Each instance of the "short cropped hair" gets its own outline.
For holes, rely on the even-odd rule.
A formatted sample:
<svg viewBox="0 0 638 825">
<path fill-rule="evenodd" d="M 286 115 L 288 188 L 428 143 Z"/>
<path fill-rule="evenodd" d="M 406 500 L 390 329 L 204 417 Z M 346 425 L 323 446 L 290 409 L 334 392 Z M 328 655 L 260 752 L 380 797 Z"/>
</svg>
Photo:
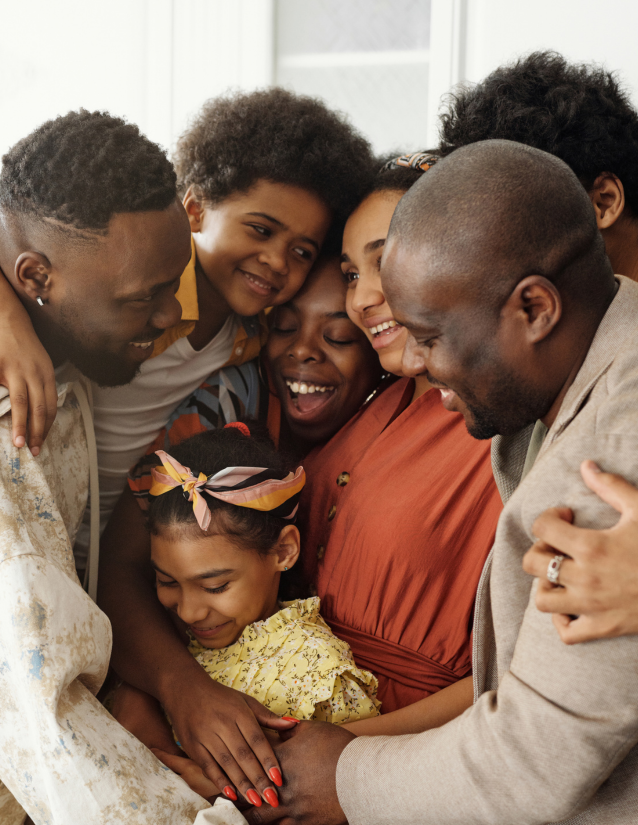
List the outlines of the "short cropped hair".
<svg viewBox="0 0 638 825">
<path fill-rule="evenodd" d="M 177 197 L 175 171 L 163 150 L 140 133 L 136 126 L 103 112 L 90 112 L 80 109 L 46 122 L 16 144 L 3 156 L 0 177 L 0 209 L 13 214 L 52 219 L 62 228 L 106 234 L 110 220 L 116 214 L 166 209 Z"/>
<path fill-rule="evenodd" d="M 212 205 L 222 201 L 236 192 L 245 192 L 260 179 L 296 186 L 315 193 L 329 208 L 335 221 L 343 223 L 360 201 L 375 169 L 370 145 L 341 115 L 328 109 L 320 100 L 295 94 L 279 87 L 250 93 L 237 93 L 207 100 L 201 111 L 178 141 L 174 160 L 178 177 L 178 188 L 181 196 L 193 185 L 199 198 Z"/>
<path fill-rule="evenodd" d="M 498 68 L 476 85 L 451 95 L 449 109 L 442 115 L 440 154 L 447 155 L 462 146 L 492 138 L 521 142 L 555 155 L 568 164 L 588 191 L 601 173 L 614 173 L 624 186 L 626 204 L 632 214 L 638 217 L 638 115 L 614 73 L 596 66 L 571 64 L 556 52 L 544 51 L 534 53 L 511 64 Z"/>
</svg>

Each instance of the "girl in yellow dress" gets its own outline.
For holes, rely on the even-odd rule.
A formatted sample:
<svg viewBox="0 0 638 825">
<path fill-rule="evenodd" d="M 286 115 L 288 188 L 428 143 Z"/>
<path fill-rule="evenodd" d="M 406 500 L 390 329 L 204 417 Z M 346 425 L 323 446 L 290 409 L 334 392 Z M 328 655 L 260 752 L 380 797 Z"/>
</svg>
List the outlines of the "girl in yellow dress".
<svg viewBox="0 0 638 825">
<path fill-rule="evenodd" d="M 339 724 L 378 715 L 380 704 L 376 699 L 377 679 L 356 666 L 348 644 L 335 637 L 319 613 L 319 598 L 279 600 L 292 585 L 292 570 L 300 553 L 300 535 L 294 523 L 299 495 L 306 480 L 302 466 L 294 471 L 257 426 L 236 423 L 186 439 L 169 454 L 157 451 L 161 464 L 154 468 L 147 521 L 151 536 L 151 562 L 155 572 L 158 597 L 188 636 L 190 651 L 212 678 L 257 699 L 274 713 L 300 720 L 320 720 Z"/>
</svg>

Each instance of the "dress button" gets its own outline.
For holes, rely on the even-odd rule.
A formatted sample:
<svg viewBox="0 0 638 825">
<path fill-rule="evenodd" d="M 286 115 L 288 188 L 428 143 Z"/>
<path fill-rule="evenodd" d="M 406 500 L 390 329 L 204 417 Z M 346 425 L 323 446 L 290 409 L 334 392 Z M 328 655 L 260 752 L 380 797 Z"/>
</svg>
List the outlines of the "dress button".
<svg viewBox="0 0 638 825">
<path fill-rule="evenodd" d="M 317 589 L 315 585 L 311 584 L 309 588 L 309 592 L 311 597 L 316 597 L 317 595 Z"/>
<path fill-rule="evenodd" d="M 333 520 L 336 514 L 336 509 L 337 511 L 336 505 L 332 505 L 329 511 L 328 516 L 328 520 L 331 521 Z"/>
<path fill-rule="evenodd" d="M 336 482 L 338 486 L 342 487 L 348 484 L 350 477 L 350 473 L 343 471 L 338 477 Z"/>
<path fill-rule="evenodd" d="M 243 353 L 243 347 L 239 346 L 235 348 L 235 353 L 237 356 L 241 356 Z"/>
<path fill-rule="evenodd" d="M 323 545 L 319 545 L 317 549 L 317 559 L 321 561 L 324 556 L 325 552 L 325 546 Z"/>
</svg>

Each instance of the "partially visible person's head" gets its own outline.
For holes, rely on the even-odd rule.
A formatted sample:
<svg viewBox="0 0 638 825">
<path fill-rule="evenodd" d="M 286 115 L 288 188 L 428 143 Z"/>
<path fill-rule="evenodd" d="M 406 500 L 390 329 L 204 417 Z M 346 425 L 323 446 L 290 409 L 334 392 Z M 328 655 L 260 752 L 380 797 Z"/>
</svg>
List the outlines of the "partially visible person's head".
<svg viewBox="0 0 638 825">
<path fill-rule="evenodd" d="M 316 264 L 302 288 L 290 301 L 274 310 L 266 351 L 267 363 L 285 418 L 294 437 L 308 446 L 326 441 L 350 419 L 377 385 L 381 375 L 379 361 L 365 336 L 348 318 L 345 307 L 346 291 L 337 256 L 323 256 Z"/>
<path fill-rule="evenodd" d="M 594 333 L 614 293 L 615 283 L 589 198 L 572 171 L 555 156 L 510 141 L 485 141 L 457 150 L 416 183 L 403 198 L 395 211 L 382 262 L 382 283 L 397 320 L 408 328 L 409 337 L 404 354 L 404 369 L 411 374 L 425 374 L 433 385 L 441 387 L 445 406 L 463 413 L 469 432 L 479 439 L 511 433 L 548 414 L 579 358 L 584 358 Z"/>
<path fill-rule="evenodd" d="M 614 73 L 592 65 L 569 64 L 561 55 L 551 52 L 536 52 L 509 65 L 499 67 L 480 83 L 451 95 L 449 109 L 441 117 L 441 154 L 445 156 L 459 148 L 485 139 L 505 139 L 524 143 L 557 156 L 571 168 L 590 195 L 609 255 L 617 272 L 631 276 L 634 263 L 638 268 L 638 245 L 635 231 L 630 235 L 633 248 L 629 262 L 626 248 L 629 241 L 626 231 L 616 237 L 625 223 L 638 221 L 638 114 Z"/>
<path fill-rule="evenodd" d="M 370 145 L 341 117 L 318 100 L 275 88 L 265 91 L 229 95 L 209 100 L 178 142 L 175 159 L 180 191 L 189 217 L 197 249 L 198 263 L 223 306 L 244 316 L 253 315 L 268 306 L 283 304 L 299 290 L 327 237 L 340 236 L 344 221 L 361 197 L 374 170 Z"/>
<path fill-rule="evenodd" d="M 179 485 L 162 493 L 152 488 L 148 512 L 148 525 L 151 536 L 151 562 L 155 571 L 158 599 L 184 622 L 193 636 L 205 647 L 220 648 L 234 643 L 249 624 L 266 618 L 276 611 L 281 576 L 296 563 L 300 547 L 298 529 L 281 512 L 293 509 L 298 496 L 289 497 L 279 508 L 272 511 L 250 508 L 223 501 L 199 490 L 211 517 L 206 531 L 202 529 L 183 487 Z M 295 468 L 277 451 L 262 427 L 251 422 L 248 429 L 229 426 L 190 437 L 172 450 L 170 456 L 195 475 L 209 478 L 229 468 L 241 473 L 247 468 L 252 476 L 239 487 L 261 483 L 263 477 L 285 479 Z M 232 475 L 216 481 L 216 489 L 239 489 Z M 259 473 L 264 467 L 270 474 Z"/>
<path fill-rule="evenodd" d="M 380 264 L 386 237 L 395 208 L 405 193 L 437 159 L 428 152 L 379 163 L 380 169 L 361 202 L 349 217 L 344 230 L 341 261 L 342 272 L 348 287 L 346 305 L 349 317 L 364 333 L 374 348 L 385 371 L 401 377 L 403 351 L 407 337 L 406 329 L 397 324 L 383 292 L 380 274 Z M 417 159 L 413 166 L 409 162 L 412 158 Z"/>
<path fill-rule="evenodd" d="M 103 113 L 80 110 L 45 123 L 5 154 L 0 175 L 0 265 L 30 314 L 39 337 L 55 361 L 69 360 L 90 378 L 106 386 L 128 383 L 152 352 L 152 341 L 182 316 L 174 294 L 190 255 L 188 220 L 176 193 L 176 177 L 162 149 L 141 135 L 137 127 Z"/>
</svg>

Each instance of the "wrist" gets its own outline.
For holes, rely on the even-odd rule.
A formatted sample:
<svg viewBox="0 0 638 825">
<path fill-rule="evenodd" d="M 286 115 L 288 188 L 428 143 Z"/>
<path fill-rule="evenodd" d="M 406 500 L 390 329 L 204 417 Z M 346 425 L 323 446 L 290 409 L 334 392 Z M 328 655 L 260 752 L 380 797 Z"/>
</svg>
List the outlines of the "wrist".
<svg viewBox="0 0 638 825">
<path fill-rule="evenodd" d="M 162 668 L 158 673 L 156 680 L 157 691 L 155 695 L 165 708 L 182 705 L 184 696 L 198 689 L 210 687 L 215 684 L 210 677 L 193 657 L 188 652 L 186 648 L 182 648 L 183 652 L 178 661 L 171 660 L 170 667 Z"/>
</svg>

